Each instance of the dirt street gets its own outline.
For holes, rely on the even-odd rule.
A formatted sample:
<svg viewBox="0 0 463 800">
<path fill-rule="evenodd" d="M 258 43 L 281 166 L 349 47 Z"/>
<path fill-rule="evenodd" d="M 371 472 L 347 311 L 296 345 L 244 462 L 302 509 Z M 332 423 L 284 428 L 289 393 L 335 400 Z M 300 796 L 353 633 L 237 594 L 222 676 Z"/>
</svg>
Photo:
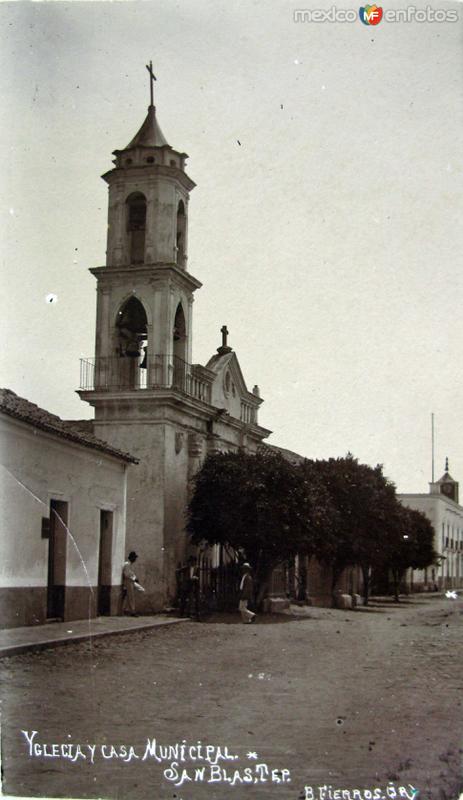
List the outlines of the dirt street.
<svg viewBox="0 0 463 800">
<path fill-rule="evenodd" d="M 462 659 L 463 601 L 427 597 L 397 604 L 383 603 L 353 612 L 310 608 L 308 617 L 260 617 L 256 624 L 242 626 L 237 615 L 218 617 L 203 623 L 194 622 L 4 659 L 0 666 L 2 677 L 2 744 L 5 793 L 23 796 L 171 800 L 262 799 L 371 800 L 393 798 L 393 792 L 411 800 L 415 788 L 422 799 L 457 800 L 462 787 Z"/>
</svg>

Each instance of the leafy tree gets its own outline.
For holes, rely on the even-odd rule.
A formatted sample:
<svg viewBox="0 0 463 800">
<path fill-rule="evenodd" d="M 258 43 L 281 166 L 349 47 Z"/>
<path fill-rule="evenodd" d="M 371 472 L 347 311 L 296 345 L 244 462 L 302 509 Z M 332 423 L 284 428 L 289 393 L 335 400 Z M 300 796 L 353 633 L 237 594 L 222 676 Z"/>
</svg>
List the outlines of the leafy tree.
<svg viewBox="0 0 463 800">
<path fill-rule="evenodd" d="M 435 534 L 433 526 L 425 514 L 417 510 L 406 508 L 401 505 L 397 515 L 396 538 L 395 544 L 389 555 L 385 560 L 385 566 L 391 571 L 395 601 L 399 602 L 399 587 L 407 568 L 418 569 L 423 569 L 436 563 L 439 557 L 434 548 L 434 540 Z"/>
<path fill-rule="evenodd" d="M 343 458 L 315 461 L 306 460 L 296 467 L 278 453 L 263 450 L 256 454 L 242 452 L 222 453 L 208 457 L 194 480 L 194 493 L 188 508 L 188 530 L 194 543 L 220 544 L 236 553 L 240 553 L 252 564 L 261 600 L 265 594 L 273 569 L 298 554 L 313 556 L 332 566 L 332 592 L 346 567 L 357 565 L 362 569 L 365 604 L 368 603 L 371 571 L 385 569 L 392 570 L 396 593 L 406 567 L 423 568 L 435 562 L 437 556 L 433 548 L 433 530 L 425 515 L 403 508 L 396 497 L 394 485 L 384 475 L 381 466 L 372 467 L 360 463 L 350 454 Z"/>
<path fill-rule="evenodd" d="M 216 454 L 208 457 L 194 479 L 194 493 L 189 505 L 187 529 L 195 543 L 221 544 L 238 552 L 243 552 L 253 568 L 260 601 L 265 594 L 273 569 L 299 552 L 311 553 L 317 550 L 330 521 L 329 497 L 317 475 L 308 468 L 304 472 L 281 455 L 270 451 L 259 451 L 256 455 L 240 451 Z"/>
<path fill-rule="evenodd" d="M 384 561 L 393 545 L 395 526 L 395 514 L 398 504 L 394 486 L 383 474 L 381 465 L 373 467 L 360 463 L 349 453 L 346 457 L 314 462 L 317 469 L 329 493 L 335 512 L 333 528 L 322 557 L 332 568 L 332 587 L 333 593 L 341 574 L 348 566 L 359 565 L 362 571 L 365 604 L 368 604 L 371 569 Z"/>
</svg>

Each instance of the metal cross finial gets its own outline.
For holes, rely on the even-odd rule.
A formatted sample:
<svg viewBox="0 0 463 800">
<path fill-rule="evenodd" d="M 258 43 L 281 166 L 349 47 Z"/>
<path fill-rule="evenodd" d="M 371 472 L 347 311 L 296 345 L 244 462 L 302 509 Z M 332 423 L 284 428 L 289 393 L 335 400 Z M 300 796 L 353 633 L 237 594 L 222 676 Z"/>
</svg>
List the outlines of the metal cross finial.
<svg viewBox="0 0 463 800">
<path fill-rule="evenodd" d="M 446 457 L 445 466 L 445 472 L 448 472 L 449 468 L 449 461 L 448 457 Z"/>
<path fill-rule="evenodd" d="M 222 337 L 222 347 L 227 347 L 227 338 L 229 334 L 229 332 L 226 325 L 223 325 L 221 329 Z"/>
<path fill-rule="evenodd" d="M 154 106 L 154 93 L 153 91 L 154 81 L 156 81 L 156 77 L 153 72 L 152 63 L 151 59 L 148 66 L 147 64 L 146 66 L 146 70 L 147 69 L 150 75 L 150 106 Z"/>
</svg>

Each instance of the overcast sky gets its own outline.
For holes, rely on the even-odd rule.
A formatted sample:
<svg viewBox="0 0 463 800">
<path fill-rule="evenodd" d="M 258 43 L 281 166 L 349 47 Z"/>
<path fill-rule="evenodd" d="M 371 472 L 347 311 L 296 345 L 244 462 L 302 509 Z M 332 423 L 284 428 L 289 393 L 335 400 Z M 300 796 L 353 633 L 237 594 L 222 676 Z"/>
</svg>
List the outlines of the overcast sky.
<svg viewBox="0 0 463 800">
<path fill-rule="evenodd" d="M 312 457 L 342 456 L 349 450 L 365 463 L 381 463 L 401 491 L 426 491 L 431 475 L 431 411 L 436 415 L 436 478 L 442 473 L 446 454 L 454 477 L 463 480 L 462 271 L 462 23 L 381 23 L 375 27 L 354 23 L 294 23 L 294 8 L 330 8 L 332 3 L 271 0 L 201 0 L 147 2 L 1 3 L 2 182 L 3 245 L 2 384 L 64 418 L 83 418 L 93 411 L 78 399 L 79 358 L 94 355 L 95 283 L 87 268 L 105 263 L 107 188 L 99 176 L 111 167 L 111 151 L 126 146 L 143 121 L 149 100 L 147 61 L 154 60 L 158 119 L 171 146 L 189 153 L 188 172 L 198 186 L 192 192 L 189 220 L 189 271 L 203 283 L 194 303 L 193 361 L 205 363 L 220 343 L 220 326 L 226 322 L 249 388 L 257 383 L 265 400 L 259 422 L 274 431 L 270 441 Z M 56 305 L 45 304 L 48 292 L 59 296 Z M 433 8 L 459 8 L 436 0 Z M 407 8 L 405 1 L 386 7 Z"/>
</svg>

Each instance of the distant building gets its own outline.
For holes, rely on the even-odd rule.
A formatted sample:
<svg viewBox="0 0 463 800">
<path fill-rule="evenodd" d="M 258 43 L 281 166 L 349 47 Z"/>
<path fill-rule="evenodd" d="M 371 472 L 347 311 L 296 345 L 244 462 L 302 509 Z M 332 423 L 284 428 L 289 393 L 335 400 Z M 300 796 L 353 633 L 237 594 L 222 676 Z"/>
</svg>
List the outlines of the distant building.
<svg viewBox="0 0 463 800">
<path fill-rule="evenodd" d="M 0 436 L 2 532 L 0 539 L 0 625 L 4 627 L 37 624 L 56 619 L 69 620 L 117 612 L 121 593 L 121 568 L 125 554 L 126 488 L 127 467 L 137 460 L 98 439 L 85 429 L 85 423 L 68 423 L 3 388 L 0 392 Z"/>
<path fill-rule="evenodd" d="M 398 494 L 398 498 L 404 506 L 423 512 L 433 525 L 435 532 L 434 548 L 441 555 L 440 566 L 431 567 L 426 570 L 409 571 L 408 581 L 414 589 L 431 590 L 436 584 L 439 589 L 463 588 L 463 508 L 459 503 L 459 483 L 451 477 L 448 467 L 448 459 L 446 459 L 445 471 L 443 476 L 437 481 L 430 484 L 430 490 L 428 494 Z"/>
</svg>

